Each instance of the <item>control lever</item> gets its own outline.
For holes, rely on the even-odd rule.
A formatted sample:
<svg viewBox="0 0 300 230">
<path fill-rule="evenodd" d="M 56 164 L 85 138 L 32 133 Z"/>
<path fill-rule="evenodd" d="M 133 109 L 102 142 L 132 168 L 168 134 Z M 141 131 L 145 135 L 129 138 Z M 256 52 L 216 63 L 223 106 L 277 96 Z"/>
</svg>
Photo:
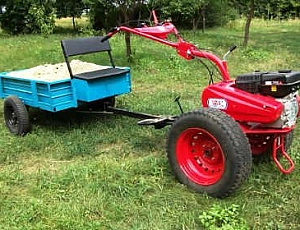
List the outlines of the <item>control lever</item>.
<svg viewBox="0 0 300 230">
<path fill-rule="evenodd" d="M 184 113 L 180 102 L 180 96 L 178 96 L 178 98 L 177 96 L 175 100 L 174 100 L 178 105 L 182 115 Z"/>
<path fill-rule="evenodd" d="M 223 59 L 224 60 L 226 60 L 226 57 L 238 47 L 235 45 L 234 45 L 230 47 L 228 51 L 224 54 Z"/>
</svg>

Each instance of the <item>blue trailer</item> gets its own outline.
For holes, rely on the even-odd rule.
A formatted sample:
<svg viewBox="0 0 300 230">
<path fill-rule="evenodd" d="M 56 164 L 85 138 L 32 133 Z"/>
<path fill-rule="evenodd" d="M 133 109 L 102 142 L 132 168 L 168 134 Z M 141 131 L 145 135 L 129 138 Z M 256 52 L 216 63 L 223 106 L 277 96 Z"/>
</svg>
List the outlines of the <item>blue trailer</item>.
<svg viewBox="0 0 300 230">
<path fill-rule="evenodd" d="M 21 75 L 22 71 L 6 72 L 0 73 L 0 97 L 4 99 L 4 116 L 7 127 L 14 135 L 24 135 L 30 131 L 29 117 L 27 107 L 33 107 L 52 112 L 56 112 L 79 107 L 81 103 L 100 101 L 111 103 L 110 105 L 114 107 L 114 98 L 119 95 L 129 93 L 131 89 L 130 69 L 127 67 L 116 67 L 111 56 L 111 49 L 108 41 L 101 42 L 101 36 L 94 36 L 96 37 L 79 38 L 64 40 L 60 41 L 70 77 L 65 79 L 50 81 L 42 80 L 43 76 L 39 79 L 23 78 Z M 107 52 L 112 65 L 98 70 L 88 71 L 79 74 L 73 73 L 69 58 L 73 56 L 95 53 L 96 52 Z"/>
</svg>

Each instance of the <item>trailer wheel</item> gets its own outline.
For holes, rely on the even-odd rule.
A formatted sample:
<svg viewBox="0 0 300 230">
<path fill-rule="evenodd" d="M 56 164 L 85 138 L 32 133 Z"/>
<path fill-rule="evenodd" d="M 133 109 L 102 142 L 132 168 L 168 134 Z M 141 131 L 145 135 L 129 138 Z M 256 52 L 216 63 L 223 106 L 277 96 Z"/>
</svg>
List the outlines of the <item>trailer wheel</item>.
<svg viewBox="0 0 300 230">
<path fill-rule="evenodd" d="M 12 134 L 23 136 L 24 135 L 30 131 L 30 125 L 28 111 L 25 105 L 24 104 L 18 97 L 14 96 L 10 96 L 5 99 L 4 104 L 4 117 L 6 125 L 9 130 Z"/>
<path fill-rule="evenodd" d="M 228 196 L 238 188 L 248 177 L 250 173 L 252 164 L 252 157 L 249 143 L 247 137 L 242 131 L 237 122 L 220 110 L 206 108 L 201 110 L 186 113 L 177 118 L 170 129 L 167 138 L 167 149 L 168 159 L 172 170 L 179 181 L 198 192 L 206 193 L 211 196 L 220 198 Z"/>
</svg>

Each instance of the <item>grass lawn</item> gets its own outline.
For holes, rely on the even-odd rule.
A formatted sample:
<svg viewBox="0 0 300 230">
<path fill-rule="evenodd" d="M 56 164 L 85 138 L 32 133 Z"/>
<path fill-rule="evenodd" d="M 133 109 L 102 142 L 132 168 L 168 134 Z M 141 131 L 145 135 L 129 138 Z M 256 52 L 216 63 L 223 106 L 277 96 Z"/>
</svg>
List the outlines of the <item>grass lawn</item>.
<svg viewBox="0 0 300 230">
<path fill-rule="evenodd" d="M 295 137 L 290 152 L 297 166 L 292 174 L 285 176 L 280 173 L 273 163 L 254 164 L 250 177 L 234 194 L 224 200 L 217 199 L 193 192 L 175 180 L 168 163 L 165 151 L 165 140 L 168 127 L 160 130 L 136 125 L 137 120 L 121 116 L 80 114 L 67 111 L 54 114 L 30 108 L 30 115 L 33 127 L 31 133 L 23 137 L 12 136 L 5 127 L 2 109 L 0 114 L 0 229 L 166 229 L 299 229 L 300 176 L 300 156 L 299 127 L 295 132 Z M 116 64 L 120 66 L 130 66 L 132 78 L 132 93 L 117 97 L 116 106 L 136 111 L 158 114 L 177 114 L 181 111 L 173 100 L 180 95 L 184 111 L 194 110 L 201 106 L 200 99 L 201 92 L 208 82 L 208 75 L 204 67 L 197 62 L 182 60 L 172 49 L 138 37 L 132 37 L 133 62 L 127 64 L 123 34 L 119 34 L 110 40 Z M 242 48 L 243 29 L 240 21 L 223 28 L 209 29 L 206 33 L 182 31 L 183 37 L 201 47 L 211 49 L 222 56 L 233 43 L 239 46 L 228 58 L 228 65 L 232 78 L 239 74 L 259 70 L 300 69 L 299 59 L 300 35 L 300 21 L 278 22 L 253 21 L 250 44 L 247 49 Z M 0 72 L 28 68 L 47 63 L 64 62 L 59 40 L 76 36 L 70 32 L 62 32 L 46 37 L 30 35 L 10 37 L 0 33 Z M 90 61 L 101 64 L 105 59 L 99 60 L 92 56 Z"/>
</svg>

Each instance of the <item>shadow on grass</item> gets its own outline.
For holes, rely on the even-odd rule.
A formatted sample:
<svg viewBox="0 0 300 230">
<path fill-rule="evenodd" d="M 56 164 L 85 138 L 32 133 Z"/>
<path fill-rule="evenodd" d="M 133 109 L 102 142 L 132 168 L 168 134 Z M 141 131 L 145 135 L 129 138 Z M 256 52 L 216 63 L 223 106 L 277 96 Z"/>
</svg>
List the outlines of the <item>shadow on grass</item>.
<svg viewBox="0 0 300 230">
<path fill-rule="evenodd" d="M 113 119 L 113 116 L 106 114 L 100 114 L 102 113 L 97 114 L 81 112 L 73 109 L 61 111 L 56 113 L 46 111 L 33 108 L 31 108 L 29 114 L 30 112 L 31 121 L 33 125 L 36 125 L 45 127 L 49 126 L 54 127 L 61 127 L 64 129 L 70 129 L 73 127 L 80 127 L 80 125 L 85 124 L 91 124 L 102 119 Z"/>
<path fill-rule="evenodd" d="M 124 148 L 119 154 L 123 155 L 132 154 L 140 156 L 142 155 L 149 154 L 149 152 L 159 152 L 165 149 L 165 143 L 164 138 L 166 129 L 156 130 L 152 127 L 142 127 L 137 125 L 137 120 L 133 118 L 128 118 L 123 116 L 111 114 L 101 114 L 83 113 L 73 110 L 69 110 L 53 113 L 42 110 L 31 108 L 29 114 L 31 119 L 32 129 L 32 134 L 39 136 L 41 135 L 48 139 L 53 139 L 63 144 L 65 153 L 60 156 L 64 159 L 69 159 L 78 156 L 88 155 L 95 156 L 103 153 L 105 146 L 110 146 L 117 149 L 123 146 Z"/>
</svg>

